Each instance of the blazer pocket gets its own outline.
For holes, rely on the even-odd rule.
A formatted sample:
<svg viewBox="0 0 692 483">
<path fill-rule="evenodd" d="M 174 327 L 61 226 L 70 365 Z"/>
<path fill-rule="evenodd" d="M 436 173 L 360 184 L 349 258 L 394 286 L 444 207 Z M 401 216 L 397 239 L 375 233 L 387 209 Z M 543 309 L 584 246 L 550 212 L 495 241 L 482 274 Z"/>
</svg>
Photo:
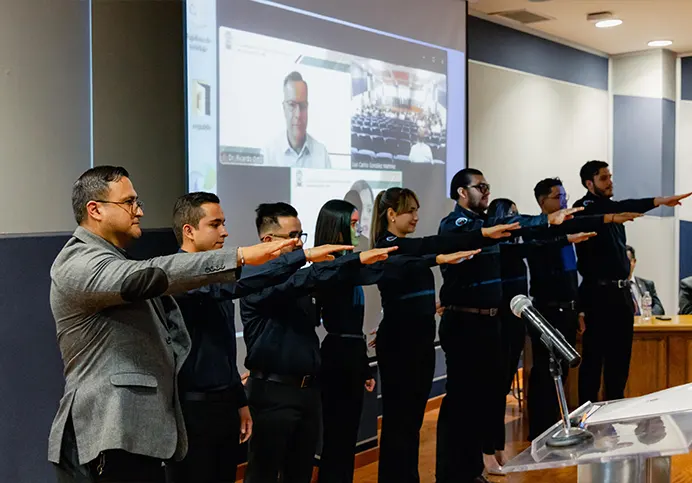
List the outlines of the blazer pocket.
<svg viewBox="0 0 692 483">
<path fill-rule="evenodd" d="M 110 375 L 110 381 L 113 386 L 134 386 L 152 388 L 157 388 L 158 384 L 156 377 L 150 374 L 136 373 L 121 373 L 117 374 Z"/>
</svg>

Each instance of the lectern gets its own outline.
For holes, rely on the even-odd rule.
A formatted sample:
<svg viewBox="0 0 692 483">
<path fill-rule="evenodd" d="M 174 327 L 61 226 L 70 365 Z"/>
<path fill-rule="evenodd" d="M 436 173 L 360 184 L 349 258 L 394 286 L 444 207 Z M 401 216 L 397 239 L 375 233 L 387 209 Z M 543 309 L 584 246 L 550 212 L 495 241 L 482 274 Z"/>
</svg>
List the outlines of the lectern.
<svg viewBox="0 0 692 483">
<path fill-rule="evenodd" d="M 566 447 L 557 447 L 549 443 L 554 434 L 565 426 L 560 421 L 533 441 L 531 447 L 508 462 L 502 469 L 508 473 L 578 466 L 578 483 L 669 483 L 671 474 L 671 455 L 689 453 L 692 443 L 692 383 L 645 396 L 608 403 L 586 404 L 569 415 L 572 424 L 585 426 L 594 438 Z"/>
</svg>

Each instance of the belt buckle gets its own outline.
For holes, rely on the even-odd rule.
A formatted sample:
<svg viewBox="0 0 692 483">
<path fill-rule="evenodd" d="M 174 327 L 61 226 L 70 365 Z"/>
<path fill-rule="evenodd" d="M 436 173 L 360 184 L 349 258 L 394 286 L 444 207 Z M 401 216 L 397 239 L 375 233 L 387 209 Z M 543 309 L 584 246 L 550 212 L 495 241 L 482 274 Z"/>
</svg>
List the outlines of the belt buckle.
<svg viewBox="0 0 692 483">
<path fill-rule="evenodd" d="M 300 388 L 306 388 L 308 383 L 310 379 L 310 376 L 308 375 L 302 377 Z"/>
<path fill-rule="evenodd" d="M 575 301 L 571 301 L 569 305 L 570 305 L 570 310 L 572 311 L 576 311 L 576 303 Z"/>
<path fill-rule="evenodd" d="M 496 308 L 493 308 L 489 309 L 489 315 L 492 317 L 496 316 L 498 312 L 498 309 Z"/>
</svg>

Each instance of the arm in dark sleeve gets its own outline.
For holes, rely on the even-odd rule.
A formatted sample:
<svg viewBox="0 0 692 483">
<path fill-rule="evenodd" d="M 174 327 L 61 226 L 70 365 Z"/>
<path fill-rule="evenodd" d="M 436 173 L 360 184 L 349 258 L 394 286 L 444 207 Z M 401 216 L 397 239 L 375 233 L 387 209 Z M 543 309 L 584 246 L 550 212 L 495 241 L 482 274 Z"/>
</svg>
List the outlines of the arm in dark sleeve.
<svg viewBox="0 0 692 483">
<path fill-rule="evenodd" d="M 306 263 L 305 253 L 304 250 L 297 250 L 265 263 L 252 270 L 246 277 L 242 271 L 240 279 L 233 283 L 229 283 L 221 285 L 221 294 L 225 298 L 237 299 L 264 289 L 273 286 L 283 283 Z M 207 286 L 199 290 L 208 290 Z"/>
<path fill-rule="evenodd" d="M 423 256 L 399 255 L 390 255 L 386 261 L 368 265 L 362 266 L 356 270 L 352 276 L 347 276 L 350 282 L 355 286 L 364 286 L 376 284 L 385 279 L 390 280 L 400 280 L 406 276 L 412 265 L 421 265 L 427 267 L 433 267 L 437 265 L 436 259 L 437 255 L 432 254 Z"/>
<path fill-rule="evenodd" d="M 271 311 L 273 305 L 280 309 L 281 303 L 309 294 L 315 290 L 337 283 L 349 282 L 353 279 L 355 270 L 361 266 L 359 254 L 355 253 L 342 256 L 335 261 L 316 263 L 305 269 L 299 270 L 282 283 L 248 295 L 244 297 L 244 302 L 255 307 L 261 311 Z"/>
<path fill-rule="evenodd" d="M 640 213 L 645 213 L 655 208 L 654 202 L 654 198 L 646 198 L 642 199 L 633 199 L 618 201 L 580 204 L 575 202 L 575 206 L 583 206 L 585 209 L 581 212 L 575 213 L 575 217 L 579 217 L 598 214 L 609 214 L 629 212 Z"/>
<path fill-rule="evenodd" d="M 525 215 L 518 215 L 509 217 L 495 218 L 489 218 L 485 221 L 480 219 L 469 219 L 462 216 L 455 218 L 446 218 L 441 223 L 439 231 L 441 233 L 453 234 L 479 230 L 484 227 L 489 227 L 504 224 L 520 223 L 521 229 L 511 232 L 515 236 L 521 235 L 522 230 L 529 228 L 548 228 L 548 222 L 547 215 L 542 214 L 537 216 Z M 483 239 L 483 245 L 471 248 L 479 248 L 497 243 L 502 240 Z"/>
<path fill-rule="evenodd" d="M 460 231 L 454 234 L 443 234 L 417 238 L 398 238 L 391 237 L 378 244 L 378 247 L 398 246 L 397 255 L 407 255 L 418 256 L 444 254 L 476 249 L 487 245 L 487 239 L 483 235 L 479 227 L 478 229 L 470 230 L 464 232 Z"/>
<path fill-rule="evenodd" d="M 560 241 L 564 238 L 566 241 L 565 235 L 586 232 L 591 232 L 598 231 L 604 224 L 605 215 L 601 214 L 582 215 L 566 221 L 559 225 L 550 226 L 548 230 L 537 228 L 530 228 L 523 230 L 522 235 L 525 239 L 529 238 L 533 240 Z"/>
</svg>

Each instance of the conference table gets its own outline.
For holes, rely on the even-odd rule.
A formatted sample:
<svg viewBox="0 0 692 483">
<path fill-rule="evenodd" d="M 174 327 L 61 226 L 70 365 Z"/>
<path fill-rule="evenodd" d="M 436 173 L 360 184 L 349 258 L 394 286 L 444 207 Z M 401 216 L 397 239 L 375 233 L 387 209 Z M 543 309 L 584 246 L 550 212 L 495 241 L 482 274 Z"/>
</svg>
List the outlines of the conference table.
<svg viewBox="0 0 692 483">
<path fill-rule="evenodd" d="M 654 316 L 647 321 L 638 316 L 634 320 L 634 333 L 631 362 L 628 382 L 625 391 L 625 397 L 635 397 L 672 387 L 692 382 L 692 315 L 671 315 L 669 320 L 662 320 Z M 572 368 L 565 389 L 570 410 L 578 408 L 578 368 Z M 524 396 L 530 393 L 529 378 L 532 365 L 531 342 L 528 337 L 524 352 L 523 389 Z M 582 348 L 581 337 L 578 336 L 576 348 L 580 354 Z M 523 415 L 527 417 L 528 412 L 524 410 Z M 526 404 L 526 396 L 522 400 Z"/>
</svg>

